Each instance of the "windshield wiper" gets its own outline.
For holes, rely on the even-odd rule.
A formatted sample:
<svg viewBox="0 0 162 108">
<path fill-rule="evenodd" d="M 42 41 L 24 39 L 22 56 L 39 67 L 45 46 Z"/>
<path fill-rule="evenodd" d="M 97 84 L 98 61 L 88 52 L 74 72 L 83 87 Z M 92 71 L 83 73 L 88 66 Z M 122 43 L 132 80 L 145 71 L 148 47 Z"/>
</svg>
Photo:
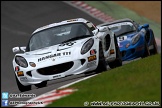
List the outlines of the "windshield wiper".
<svg viewBox="0 0 162 108">
<path fill-rule="evenodd" d="M 60 43 L 64 43 L 75 40 L 85 38 L 92 36 L 94 35 L 82 35 L 80 36 L 74 37 L 66 40 Z"/>
</svg>

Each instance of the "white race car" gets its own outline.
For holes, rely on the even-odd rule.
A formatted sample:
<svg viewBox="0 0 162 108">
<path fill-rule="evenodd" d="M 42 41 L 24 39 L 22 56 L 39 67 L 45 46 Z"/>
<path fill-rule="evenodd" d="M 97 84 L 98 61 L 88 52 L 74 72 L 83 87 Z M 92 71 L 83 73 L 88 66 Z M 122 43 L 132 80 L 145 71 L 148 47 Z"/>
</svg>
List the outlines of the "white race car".
<svg viewBox="0 0 162 108">
<path fill-rule="evenodd" d="M 69 75 L 73 75 L 78 74 L 89 72 L 91 71 L 100 72 L 107 70 L 107 64 L 109 64 L 110 68 L 114 68 L 122 65 L 122 62 L 116 38 L 114 38 L 114 34 L 106 27 L 96 28 L 92 23 L 85 19 L 81 18 L 77 18 L 75 19 L 67 20 L 57 23 L 55 23 L 39 28 L 33 32 L 31 37 L 26 47 L 15 47 L 12 49 L 14 53 L 18 53 L 13 57 L 13 67 L 15 72 L 15 76 L 18 87 L 21 92 L 31 90 L 31 85 L 35 84 L 34 85 L 39 88 L 47 85 L 47 81 L 64 77 Z"/>
</svg>

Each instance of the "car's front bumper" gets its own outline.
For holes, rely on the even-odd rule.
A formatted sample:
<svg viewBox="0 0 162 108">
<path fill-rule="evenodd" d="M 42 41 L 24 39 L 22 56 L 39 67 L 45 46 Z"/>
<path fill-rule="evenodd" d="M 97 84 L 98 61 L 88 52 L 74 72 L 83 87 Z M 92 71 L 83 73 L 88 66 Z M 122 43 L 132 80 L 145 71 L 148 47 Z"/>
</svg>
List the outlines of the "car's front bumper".
<svg viewBox="0 0 162 108">
<path fill-rule="evenodd" d="M 84 56 L 80 59 L 77 59 L 60 63 L 60 64 L 48 66 L 48 67 L 39 68 L 31 70 L 30 71 L 24 68 L 18 71 L 22 71 L 24 75 L 22 76 L 18 76 L 16 71 L 15 73 L 16 75 L 21 84 L 23 84 L 25 86 L 35 84 L 41 83 L 42 81 L 46 81 L 61 78 L 69 75 L 80 74 L 86 72 L 91 71 L 96 69 L 98 64 L 98 53 L 95 54 L 96 57 L 97 58 L 91 61 L 88 61 L 88 57 L 93 56 L 95 55 L 90 55 L 88 54 Z"/>
<path fill-rule="evenodd" d="M 120 48 L 120 51 L 122 56 L 122 60 L 124 61 L 128 60 L 132 60 L 136 58 L 140 57 L 144 54 L 145 46 L 145 42 L 143 37 L 141 37 L 137 43 L 133 45 L 132 44 L 127 48 L 124 46 Z"/>
</svg>

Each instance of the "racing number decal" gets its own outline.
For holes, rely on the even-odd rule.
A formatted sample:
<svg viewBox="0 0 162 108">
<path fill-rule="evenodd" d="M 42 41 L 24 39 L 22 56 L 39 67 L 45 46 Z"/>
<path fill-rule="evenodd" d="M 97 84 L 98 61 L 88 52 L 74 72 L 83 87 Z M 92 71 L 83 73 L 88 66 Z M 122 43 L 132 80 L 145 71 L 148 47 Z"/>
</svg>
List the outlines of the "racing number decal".
<svg viewBox="0 0 162 108">
<path fill-rule="evenodd" d="M 126 37 L 128 36 L 120 36 L 119 38 L 118 36 L 118 41 L 122 41 L 128 38 Z"/>
<path fill-rule="evenodd" d="M 77 42 L 68 42 L 66 43 L 61 44 L 58 46 L 63 46 L 68 45 L 66 46 L 71 46 L 75 43 Z"/>
<path fill-rule="evenodd" d="M 123 37 L 119 37 L 119 41 L 123 41 L 124 39 L 124 35 Z"/>
<path fill-rule="evenodd" d="M 58 51 L 70 48 L 70 46 L 71 48 L 73 44 L 77 42 L 66 42 L 68 43 L 63 43 L 58 46 L 63 47 L 58 49 L 56 50 Z M 68 46 L 69 46 L 69 47 L 68 48 Z"/>
</svg>

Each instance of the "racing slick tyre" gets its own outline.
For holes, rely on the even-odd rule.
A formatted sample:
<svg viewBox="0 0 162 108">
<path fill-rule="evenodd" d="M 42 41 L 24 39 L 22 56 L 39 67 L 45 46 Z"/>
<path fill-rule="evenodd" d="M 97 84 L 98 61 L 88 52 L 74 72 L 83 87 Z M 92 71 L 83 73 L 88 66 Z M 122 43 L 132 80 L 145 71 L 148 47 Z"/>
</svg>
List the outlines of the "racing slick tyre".
<svg viewBox="0 0 162 108">
<path fill-rule="evenodd" d="M 150 56 L 150 52 L 146 41 L 145 43 L 145 48 L 143 56 L 140 58 L 146 58 L 144 57 Z"/>
<path fill-rule="evenodd" d="M 157 44 L 156 44 L 155 37 L 154 37 L 154 34 L 153 34 L 153 49 L 150 50 L 150 55 L 153 55 L 158 53 L 158 48 L 157 48 Z M 152 32 L 153 33 L 153 32 Z"/>
<path fill-rule="evenodd" d="M 114 37 L 115 41 L 116 55 L 116 60 L 112 62 L 108 63 L 110 68 L 112 69 L 117 67 L 122 66 L 122 58 L 120 53 L 119 46 L 118 46 L 116 37 Z"/>
<path fill-rule="evenodd" d="M 35 86 L 39 88 L 46 87 L 47 85 L 47 81 L 44 81 L 38 84 L 35 84 Z"/>
<path fill-rule="evenodd" d="M 99 46 L 99 60 L 98 65 L 95 71 L 97 73 L 99 73 L 107 70 L 107 66 L 104 55 L 102 47 L 102 43 L 100 41 Z"/>
<path fill-rule="evenodd" d="M 31 90 L 31 85 L 25 86 L 20 83 L 16 76 L 15 75 L 17 85 L 19 90 L 22 92 Z"/>
</svg>

